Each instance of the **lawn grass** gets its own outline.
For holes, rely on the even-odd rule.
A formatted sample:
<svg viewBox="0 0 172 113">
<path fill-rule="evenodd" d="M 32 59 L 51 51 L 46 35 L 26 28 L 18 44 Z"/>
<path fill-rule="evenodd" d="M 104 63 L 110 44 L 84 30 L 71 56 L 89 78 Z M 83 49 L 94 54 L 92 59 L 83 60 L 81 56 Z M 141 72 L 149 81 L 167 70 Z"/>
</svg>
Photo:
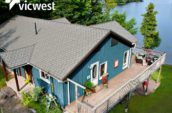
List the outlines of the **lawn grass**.
<svg viewBox="0 0 172 113">
<path fill-rule="evenodd" d="M 2 67 L 0 65 L 0 89 L 5 86 L 6 86 L 5 78 L 4 75 Z"/>
<path fill-rule="evenodd" d="M 161 84 L 160 86 L 154 93 L 147 96 L 144 96 L 136 95 L 132 97 L 131 98 L 129 105 L 129 109 L 128 113 L 172 113 L 172 66 L 166 65 L 165 64 L 162 68 L 161 79 Z M 124 105 L 118 104 L 120 105 L 115 106 L 110 112 L 111 113 L 125 113 L 124 110 Z M 155 72 L 154 78 L 158 77 L 157 76 L 157 74 Z"/>
<path fill-rule="evenodd" d="M 159 75 L 160 69 L 159 70 L 153 73 L 151 77 L 152 80 L 157 81 Z M 162 76 L 160 76 L 159 80 L 162 81 L 160 80 L 164 77 Z"/>
</svg>

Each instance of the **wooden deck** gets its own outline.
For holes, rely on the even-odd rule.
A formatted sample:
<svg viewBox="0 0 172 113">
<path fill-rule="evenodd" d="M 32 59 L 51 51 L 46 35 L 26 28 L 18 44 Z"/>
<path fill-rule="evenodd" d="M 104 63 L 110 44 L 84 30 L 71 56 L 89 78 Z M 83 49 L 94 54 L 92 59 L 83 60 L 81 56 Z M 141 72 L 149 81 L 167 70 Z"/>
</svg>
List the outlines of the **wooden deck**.
<svg viewBox="0 0 172 113">
<path fill-rule="evenodd" d="M 131 67 L 122 72 L 113 78 L 108 82 L 108 87 L 107 89 L 102 87 L 101 85 L 97 87 L 101 87 L 101 91 L 100 89 L 99 91 L 95 93 L 90 95 L 91 96 L 87 96 L 84 98 L 84 102 L 86 102 L 88 106 L 93 107 L 101 102 L 102 102 L 102 100 L 110 95 L 114 92 L 120 87 L 130 80 L 130 79 L 134 78 L 140 73 L 144 71 L 148 66 L 142 66 L 142 64 L 135 63 L 133 59 L 132 62 L 132 63 Z M 75 101 L 73 102 L 65 108 L 69 113 L 77 113 L 77 102 Z M 79 100 L 80 100 L 84 97 L 80 97 Z"/>
<path fill-rule="evenodd" d="M 18 80 L 19 86 L 20 91 L 17 91 L 16 83 L 15 78 L 13 78 L 6 82 L 7 86 L 14 90 L 19 97 L 21 97 L 21 93 L 23 92 L 27 92 L 33 89 L 34 87 L 34 85 L 30 83 L 26 84 L 25 82 L 25 78 L 21 76 L 17 76 Z"/>
</svg>

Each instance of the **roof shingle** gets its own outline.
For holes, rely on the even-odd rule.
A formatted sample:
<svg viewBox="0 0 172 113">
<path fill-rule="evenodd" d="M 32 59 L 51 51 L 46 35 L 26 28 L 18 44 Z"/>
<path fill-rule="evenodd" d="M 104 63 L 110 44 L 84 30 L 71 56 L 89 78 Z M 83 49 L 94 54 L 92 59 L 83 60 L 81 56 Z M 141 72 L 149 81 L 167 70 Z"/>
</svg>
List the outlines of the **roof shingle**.
<svg viewBox="0 0 172 113">
<path fill-rule="evenodd" d="M 115 33 L 119 35 L 123 38 L 127 40 L 132 43 L 136 43 L 137 41 L 137 39 L 130 33 L 118 23 L 115 21 L 110 21 L 112 22 L 108 22 L 100 24 L 92 25 L 91 27 L 99 28 L 104 29 L 110 30 Z"/>
<path fill-rule="evenodd" d="M 44 71 L 49 73 L 56 78 L 63 80 L 69 73 L 72 70 L 84 59 L 86 55 L 92 51 L 94 47 L 102 41 L 111 31 L 107 29 L 101 28 L 100 25 L 90 27 L 60 22 L 54 22 L 52 21 L 39 19 L 20 16 L 16 16 L 16 17 L 8 21 L 4 27 L 0 27 L 0 48 L 3 48 L 8 51 L 0 55 L 6 63 L 10 68 L 16 67 L 16 66 L 28 63 L 43 70 Z M 121 34 L 126 37 L 128 36 L 132 38 L 127 40 L 134 41 L 133 37 L 124 31 L 126 35 Z M 38 34 L 36 36 L 34 25 L 35 21 L 37 25 Z M 117 33 L 122 33 L 121 27 L 118 26 Z M 102 25 L 107 26 L 108 25 Z"/>
</svg>

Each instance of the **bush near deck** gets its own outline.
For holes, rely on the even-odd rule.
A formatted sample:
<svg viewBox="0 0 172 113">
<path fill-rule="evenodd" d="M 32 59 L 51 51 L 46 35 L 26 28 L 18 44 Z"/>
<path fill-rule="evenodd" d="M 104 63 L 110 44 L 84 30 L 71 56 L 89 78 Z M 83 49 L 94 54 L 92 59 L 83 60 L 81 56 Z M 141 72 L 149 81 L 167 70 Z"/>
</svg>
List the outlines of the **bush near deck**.
<svg viewBox="0 0 172 113">
<path fill-rule="evenodd" d="M 5 86 L 6 86 L 5 79 L 2 67 L 0 65 L 0 89 Z"/>
<path fill-rule="evenodd" d="M 131 98 L 129 105 L 129 112 L 127 113 L 171 113 L 172 111 L 172 66 L 168 65 L 164 65 L 162 68 L 161 79 L 161 84 L 160 86 L 154 93 L 147 96 L 144 96 L 136 95 Z M 120 105 L 115 106 L 110 112 L 111 113 L 124 113 L 124 105 L 118 104 Z M 152 78 L 156 77 L 156 75 L 152 75 L 155 76 Z"/>
</svg>

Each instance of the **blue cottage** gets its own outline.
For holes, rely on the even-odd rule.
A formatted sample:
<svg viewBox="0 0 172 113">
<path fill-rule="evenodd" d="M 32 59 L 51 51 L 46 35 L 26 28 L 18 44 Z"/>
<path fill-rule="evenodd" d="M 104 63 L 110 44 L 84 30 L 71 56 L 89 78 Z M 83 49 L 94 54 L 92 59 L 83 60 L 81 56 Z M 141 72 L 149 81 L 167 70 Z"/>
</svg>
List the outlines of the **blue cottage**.
<svg viewBox="0 0 172 113">
<path fill-rule="evenodd" d="M 2 59 L 2 63 L 5 70 L 9 69 L 14 71 L 14 74 L 16 78 L 16 87 L 19 92 L 20 90 L 20 82 L 17 78 L 21 77 L 25 79 L 31 78 L 30 79 L 31 84 L 35 86 L 43 87 L 46 93 L 55 96 L 57 101 L 63 108 L 83 96 L 86 88 L 84 84 L 89 81 L 91 83 L 96 87 L 102 84 L 104 78 L 105 79 L 110 80 L 122 72 L 126 69 L 130 67 L 131 62 L 132 50 L 136 43 L 137 39 L 118 24 L 118 23 L 114 21 L 90 26 L 84 26 L 80 25 L 72 24 L 64 18 L 51 21 L 52 20 L 45 20 L 21 16 L 16 16 L 0 26 L 0 31 L 2 34 L 0 47 L 2 51 L 0 55 Z M 8 76 L 5 78 L 8 79 Z"/>
</svg>

